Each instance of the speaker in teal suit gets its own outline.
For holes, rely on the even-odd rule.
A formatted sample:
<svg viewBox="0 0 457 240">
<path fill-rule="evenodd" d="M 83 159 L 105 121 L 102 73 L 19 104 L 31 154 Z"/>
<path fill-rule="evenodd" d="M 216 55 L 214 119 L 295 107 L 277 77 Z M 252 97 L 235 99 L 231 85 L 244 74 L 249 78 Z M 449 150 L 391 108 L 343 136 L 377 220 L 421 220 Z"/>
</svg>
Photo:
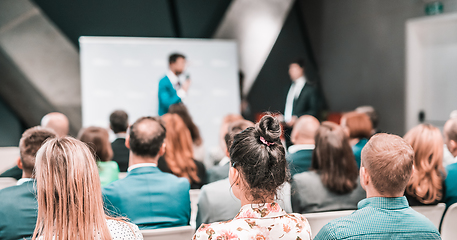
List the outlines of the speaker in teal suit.
<svg viewBox="0 0 457 240">
<path fill-rule="evenodd" d="M 189 224 L 190 212 L 190 199 L 189 195 L 190 185 L 187 179 L 183 178 L 179 178 L 171 174 L 162 172 L 155 166 L 151 165 L 137 168 L 130 170 L 125 178 L 114 182 L 106 186 L 103 190 L 106 208 L 112 213 L 127 217 L 141 229 L 149 229 L 184 226 Z"/>
<path fill-rule="evenodd" d="M 37 209 L 38 211 L 37 201 L 35 197 L 36 192 L 35 187 L 35 181 L 31 179 L 24 179 L 20 181 L 26 181 L 21 184 L 0 190 L 0 239 L 4 240 L 28 238 L 32 236 L 37 220 Z"/>
<path fill-rule="evenodd" d="M 168 76 L 164 76 L 159 82 L 158 92 L 159 102 L 159 108 L 158 112 L 160 116 L 167 113 L 168 112 L 168 108 L 173 104 L 180 103 L 181 99 L 178 95 L 176 90 L 170 80 Z"/>
</svg>

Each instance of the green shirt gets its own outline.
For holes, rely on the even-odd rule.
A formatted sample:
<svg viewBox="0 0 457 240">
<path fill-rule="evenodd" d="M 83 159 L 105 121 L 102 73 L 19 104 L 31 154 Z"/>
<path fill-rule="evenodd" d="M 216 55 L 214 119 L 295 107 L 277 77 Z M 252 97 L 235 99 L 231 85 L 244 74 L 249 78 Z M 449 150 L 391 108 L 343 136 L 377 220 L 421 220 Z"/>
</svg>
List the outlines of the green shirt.
<svg viewBox="0 0 457 240">
<path fill-rule="evenodd" d="M 97 161 L 101 185 L 102 187 L 114 181 L 118 180 L 119 172 L 119 168 L 117 163 L 113 161 L 108 161 L 104 162 L 100 161 Z"/>
<path fill-rule="evenodd" d="M 391 198 L 375 197 L 362 200 L 358 203 L 358 210 L 348 216 L 336 219 L 325 225 L 317 235 L 315 240 L 346 239 L 437 239 L 441 239 L 439 232 L 433 224 L 424 216 L 418 213 L 409 207 L 406 197 Z"/>
</svg>

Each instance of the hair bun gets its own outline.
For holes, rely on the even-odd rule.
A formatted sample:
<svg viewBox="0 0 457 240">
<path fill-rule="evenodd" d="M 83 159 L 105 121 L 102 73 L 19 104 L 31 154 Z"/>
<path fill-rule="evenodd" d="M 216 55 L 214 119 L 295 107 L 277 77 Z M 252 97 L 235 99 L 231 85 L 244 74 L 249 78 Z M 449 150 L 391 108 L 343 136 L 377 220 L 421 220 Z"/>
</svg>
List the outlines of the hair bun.
<svg viewBox="0 0 457 240">
<path fill-rule="evenodd" d="M 279 141 L 281 134 L 281 129 L 280 122 L 274 117 L 270 115 L 266 115 L 262 117 L 262 118 L 255 126 L 255 128 L 257 132 L 260 136 L 264 137 L 266 141 L 270 142 L 274 142 Z"/>
</svg>

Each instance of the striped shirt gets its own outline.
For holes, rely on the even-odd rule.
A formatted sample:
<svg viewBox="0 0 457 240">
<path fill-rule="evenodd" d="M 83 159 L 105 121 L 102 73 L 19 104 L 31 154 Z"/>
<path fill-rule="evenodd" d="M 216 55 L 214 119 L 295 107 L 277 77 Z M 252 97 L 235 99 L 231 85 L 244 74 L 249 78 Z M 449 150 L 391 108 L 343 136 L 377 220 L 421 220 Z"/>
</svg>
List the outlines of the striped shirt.
<svg viewBox="0 0 457 240">
<path fill-rule="evenodd" d="M 358 203 L 358 210 L 348 216 L 336 219 L 325 225 L 317 235 L 315 240 L 346 239 L 437 239 L 441 239 L 439 232 L 433 224 L 424 216 L 418 213 L 409 207 L 406 197 L 389 198 L 377 197 L 373 197 L 362 200 Z"/>
</svg>

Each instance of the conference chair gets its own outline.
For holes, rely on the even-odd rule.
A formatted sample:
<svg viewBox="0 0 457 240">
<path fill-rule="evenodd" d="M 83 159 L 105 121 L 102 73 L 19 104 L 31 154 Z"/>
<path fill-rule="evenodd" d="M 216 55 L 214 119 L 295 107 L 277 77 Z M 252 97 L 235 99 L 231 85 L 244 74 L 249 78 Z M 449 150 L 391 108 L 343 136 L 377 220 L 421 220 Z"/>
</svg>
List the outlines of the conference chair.
<svg viewBox="0 0 457 240">
<path fill-rule="evenodd" d="M 303 215 L 308 221 L 310 225 L 313 236 L 313 237 L 317 235 L 317 234 L 321 229 L 321 228 L 329 222 L 337 218 L 343 217 L 351 214 L 356 210 L 345 210 L 343 211 L 333 211 L 329 212 L 311 213 L 303 214 Z"/>
<path fill-rule="evenodd" d="M 183 227 L 162 228 L 163 229 L 141 230 L 141 232 L 144 240 L 172 240 L 170 239 L 177 240 L 188 240 L 192 238 L 195 232 L 194 228 L 190 226 L 181 226 Z"/>
<path fill-rule="evenodd" d="M 426 217 L 439 229 L 440 222 L 442 218 L 444 211 L 446 207 L 445 203 L 438 203 L 440 204 L 429 206 L 411 206 L 413 207 L 411 208 L 420 213 Z"/>
<path fill-rule="evenodd" d="M 191 204 L 191 212 L 190 225 L 195 229 L 196 229 L 200 226 L 196 226 L 196 217 L 198 210 L 198 202 L 200 193 L 200 189 L 191 189 L 189 192 Z"/>
<path fill-rule="evenodd" d="M 16 185 L 17 181 L 16 179 L 8 177 L 0 177 L 0 190 L 2 189 Z"/>
<path fill-rule="evenodd" d="M 0 147 L 0 174 L 13 167 L 17 164 L 17 160 L 19 157 L 19 148 L 17 147 Z"/>
<path fill-rule="evenodd" d="M 457 222 L 457 203 L 454 203 L 449 207 L 444 216 L 441 226 L 441 236 L 443 240 L 453 240 L 456 238 L 457 234 L 457 226 L 456 228 Z"/>
</svg>

